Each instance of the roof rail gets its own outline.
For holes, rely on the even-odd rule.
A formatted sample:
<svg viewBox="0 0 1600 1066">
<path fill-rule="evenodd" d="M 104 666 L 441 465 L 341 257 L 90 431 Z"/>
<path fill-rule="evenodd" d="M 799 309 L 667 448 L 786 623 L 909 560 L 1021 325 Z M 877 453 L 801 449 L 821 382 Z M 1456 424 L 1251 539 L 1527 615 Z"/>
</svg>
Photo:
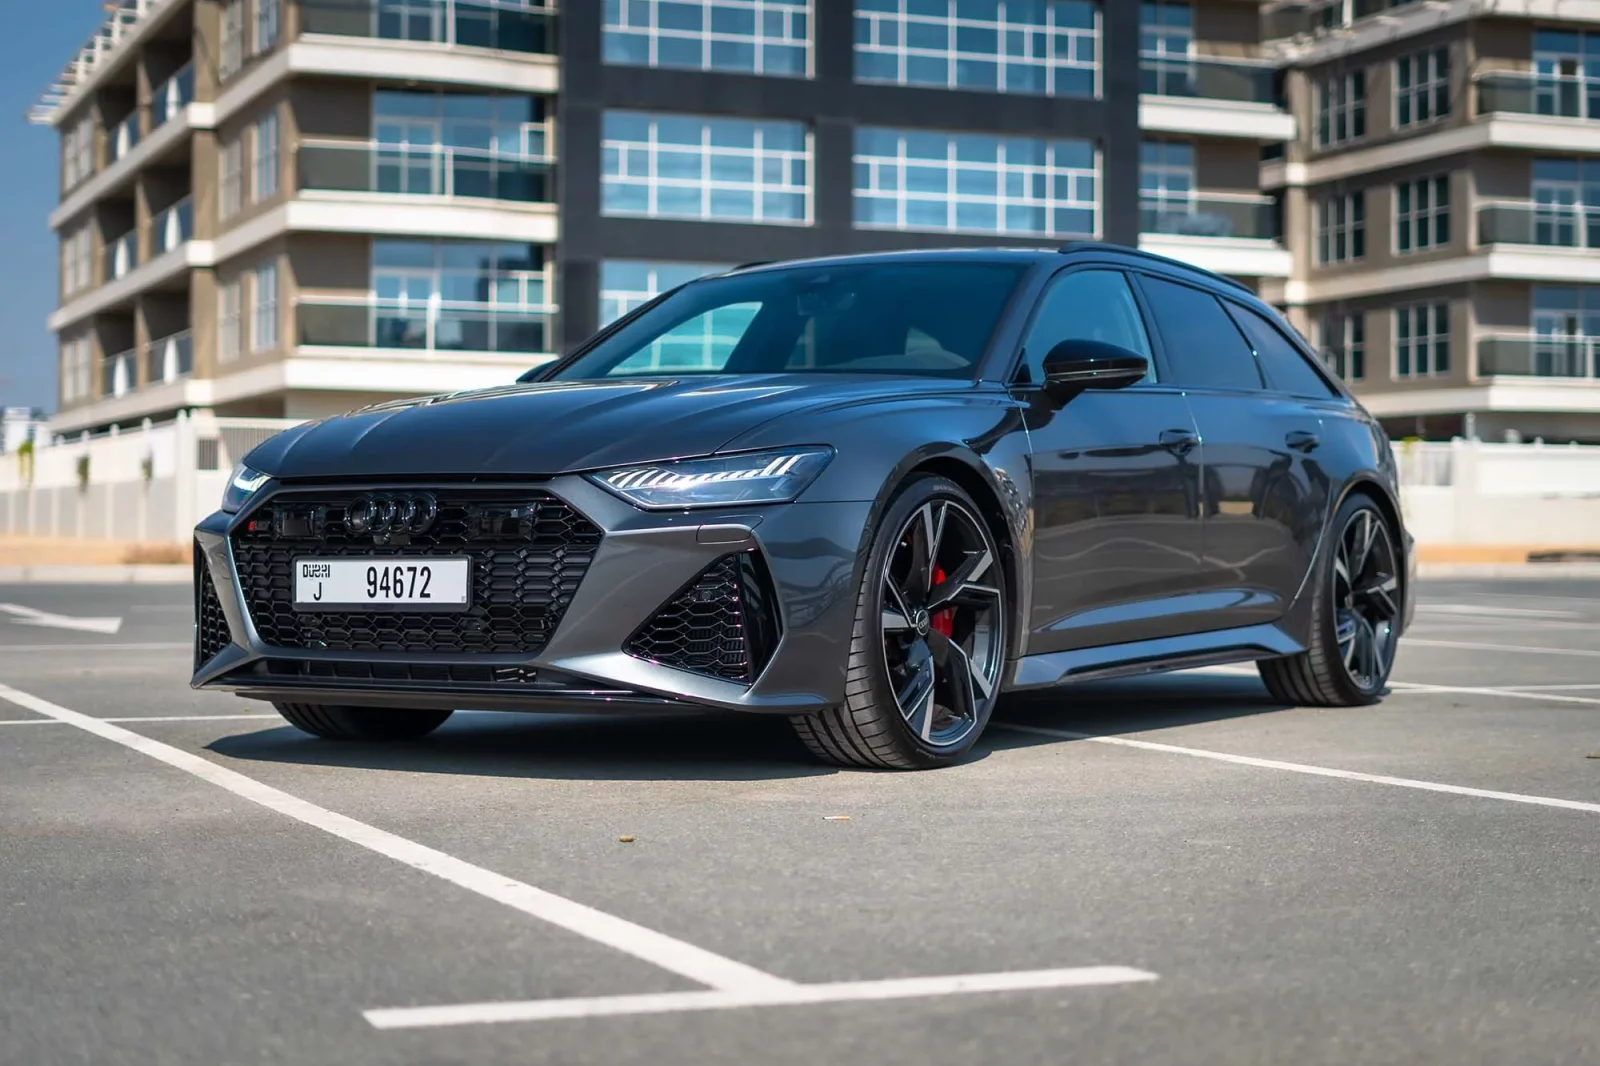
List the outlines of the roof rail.
<svg viewBox="0 0 1600 1066">
<path fill-rule="evenodd" d="M 769 261 L 754 261 L 741 264 L 732 268 L 729 272 L 737 272 L 762 266 L 769 265 L 775 261 L 767 260 Z"/>
<path fill-rule="evenodd" d="M 1101 241 L 1072 241 L 1058 247 L 1058 253 L 1063 254 L 1083 249 L 1102 249 L 1155 261 L 1219 280 L 1224 283 L 1255 296 L 1255 292 L 1246 284 L 1234 278 L 1169 257 L 1130 246 Z"/>
</svg>

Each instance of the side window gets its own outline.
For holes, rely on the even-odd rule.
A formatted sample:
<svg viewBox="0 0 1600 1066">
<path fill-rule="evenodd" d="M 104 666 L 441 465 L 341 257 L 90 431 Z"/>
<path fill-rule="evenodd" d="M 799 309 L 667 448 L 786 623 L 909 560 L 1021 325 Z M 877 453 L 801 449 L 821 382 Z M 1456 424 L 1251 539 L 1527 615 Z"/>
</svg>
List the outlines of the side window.
<svg viewBox="0 0 1600 1066">
<path fill-rule="evenodd" d="M 1141 313 L 1125 275 L 1119 271 L 1090 269 L 1067 273 L 1054 280 L 1043 296 L 1025 341 L 1024 367 L 1028 373 L 1027 381 L 1036 384 L 1043 381 L 1042 365 L 1049 350 L 1064 340 L 1094 340 L 1120 346 L 1152 359 L 1151 348 Z"/>
<path fill-rule="evenodd" d="M 1247 342 L 1215 296 L 1204 290 L 1143 274 L 1139 280 L 1146 293 L 1163 342 L 1172 385 L 1258 391 L 1264 387 L 1255 356 Z"/>
<path fill-rule="evenodd" d="M 1251 344 L 1272 388 L 1299 396 L 1325 398 L 1337 395 L 1328 383 L 1310 364 L 1297 347 L 1284 336 L 1281 330 L 1258 312 L 1230 301 L 1226 306 Z"/>
<path fill-rule="evenodd" d="M 619 376 L 679 372 L 718 372 L 724 367 L 760 309 L 761 304 L 752 302 L 721 306 L 689 319 L 675 327 L 610 370 L 606 376 Z"/>
</svg>

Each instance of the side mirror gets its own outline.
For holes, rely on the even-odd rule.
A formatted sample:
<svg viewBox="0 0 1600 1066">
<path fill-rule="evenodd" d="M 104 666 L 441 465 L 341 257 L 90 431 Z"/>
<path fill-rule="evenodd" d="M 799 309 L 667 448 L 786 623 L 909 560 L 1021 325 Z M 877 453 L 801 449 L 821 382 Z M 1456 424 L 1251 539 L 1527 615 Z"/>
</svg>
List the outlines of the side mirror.
<svg viewBox="0 0 1600 1066">
<path fill-rule="evenodd" d="M 1061 342 L 1050 350 L 1043 363 L 1046 390 L 1074 395 L 1084 390 L 1116 390 L 1132 385 L 1144 379 L 1149 371 L 1149 361 L 1146 357 L 1120 346 L 1087 339 L 1070 339 Z"/>
</svg>

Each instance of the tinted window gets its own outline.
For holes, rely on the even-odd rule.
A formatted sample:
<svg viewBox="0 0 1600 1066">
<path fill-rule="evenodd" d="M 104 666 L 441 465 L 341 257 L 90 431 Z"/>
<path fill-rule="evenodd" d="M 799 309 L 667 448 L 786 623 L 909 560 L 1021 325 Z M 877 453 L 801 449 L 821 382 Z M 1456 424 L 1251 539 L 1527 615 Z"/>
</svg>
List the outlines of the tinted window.
<svg viewBox="0 0 1600 1066">
<path fill-rule="evenodd" d="M 802 372 L 882 373 L 971 378 L 1027 265 L 1023 263 L 903 261 L 810 266 L 732 274 L 691 282 L 648 309 L 554 376 L 563 380 L 617 376 Z"/>
<path fill-rule="evenodd" d="M 1151 350 L 1141 313 L 1124 273 L 1106 270 L 1083 270 L 1066 274 L 1054 280 L 1043 297 L 1025 342 L 1025 364 L 1028 374 L 1027 381 L 1038 384 L 1043 381 L 1042 364 L 1049 351 L 1063 340 L 1093 340 L 1119 345 L 1151 359 Z"/>
<path fill-rule="evenodd" d="M 1259 390 L 1263 387 L 1254 354 L 1216 297 L 1203 290 L 1149 276 L 1141 276 L 1141 283 L 1147 294 L 1163 342 L 1172 383 L 1183 386 Z"/>
<path fill-rule="evenodd" d="M 1294 345 L 1283 334 L 1278 327 L 1256 311 L 1230 302 L 1228 308 L 1251 344 L 1272 388 L 1299 396 L 1324 397 L 1335 395 L 1334 391 Z"/>
</svg>

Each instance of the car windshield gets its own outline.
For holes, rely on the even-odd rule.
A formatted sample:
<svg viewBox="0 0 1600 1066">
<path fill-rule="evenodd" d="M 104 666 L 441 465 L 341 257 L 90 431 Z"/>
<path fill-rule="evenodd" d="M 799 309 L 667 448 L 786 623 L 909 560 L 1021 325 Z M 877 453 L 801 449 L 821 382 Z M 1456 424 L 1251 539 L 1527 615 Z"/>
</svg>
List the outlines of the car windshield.
<svg viewBox="0 0 1600 1066">
<path fill-rule="evenodd" d="M 970 379 L 1027 265 L 1001 262 L 897 262 L 802 266 L 708 278 L 683 286 L 552 376 L 559 380 L 704 374 L 827 373 L 901 374 Z"/>
</svg>

